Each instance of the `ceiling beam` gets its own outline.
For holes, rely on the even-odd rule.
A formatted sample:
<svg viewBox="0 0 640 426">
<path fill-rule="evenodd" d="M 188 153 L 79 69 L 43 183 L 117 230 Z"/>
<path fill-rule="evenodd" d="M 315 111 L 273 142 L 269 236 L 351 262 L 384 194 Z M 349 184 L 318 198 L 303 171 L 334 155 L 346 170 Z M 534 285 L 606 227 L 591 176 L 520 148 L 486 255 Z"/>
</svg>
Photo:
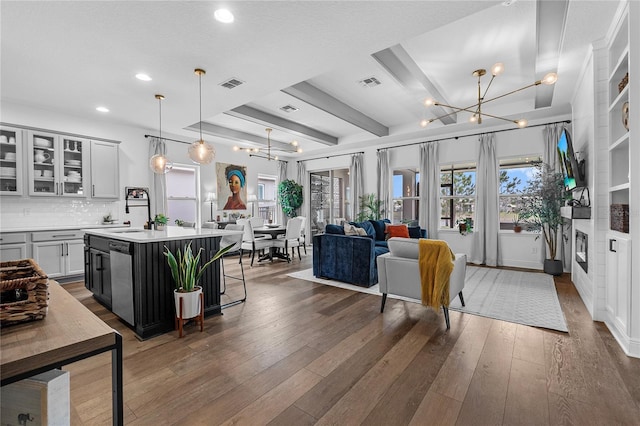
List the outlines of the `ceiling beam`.
<svg viewBox="0 0 640 426">
<path fill-rule="evenodd" d="M 338 118 L 380 137 L 389 135 L 389 128 L 335 98 L 307 82 L 302 82 L 284 89 L 281 91 L 324 111 Z"/>
<path fill-rule="evenodd" d="M 537 49 L 535 77 L 536 81 L 542 79 L 548 72 L 557 72 L 561 47 L 563 42 L 569 2 L 568 0 L 547 1 L 541 0 L 537 0 L 536 5 L 536 11 Z M 551 106 L 552 102 L 555 85 L 538 85 L 536 88 L 535 109 Z"/>
<path fill-rule="evenodd" d="M 203 133 L 213 136 L 240 142 L 246 142 L 266 147 L 268 146 L 268 141 L 266 137 L 263 137 L 237 130 L 202 121 L 202 133 Z M 271 138 L 271 148 L 281 151 L 293 152 L 295 148 L 290 144 L 272 140 Z M 200 131 L 199 123 L 195 123 L 184 129 L 196 132 Z"/>
<path fill-rule="evenodd" d="M 243 105 L 225 112 L 225 114 L 238 118 L 282 130 L 295 135 L 302 137 L 327 145 L 333 146 L 338 144 L 338 138 L 303 125 L 277 116 L 257 109 L 246 105 Z"/>
<path fill-rule="evenodd" d="M 449 104 L 449 103 L 403 47 L 399 44 L 372 54 L 372 57 L 394 77 L 396 81 L 410 91 L 426 90 L 433 98 L 444 104 Z M 455 124 L 457 121 L 456 113 L 447 116 L 449 112 L 440 106 L 434 106 L 430 108 L 435 117 L 441 117 L 440 120 L 443 124 Z"/>
</svg>

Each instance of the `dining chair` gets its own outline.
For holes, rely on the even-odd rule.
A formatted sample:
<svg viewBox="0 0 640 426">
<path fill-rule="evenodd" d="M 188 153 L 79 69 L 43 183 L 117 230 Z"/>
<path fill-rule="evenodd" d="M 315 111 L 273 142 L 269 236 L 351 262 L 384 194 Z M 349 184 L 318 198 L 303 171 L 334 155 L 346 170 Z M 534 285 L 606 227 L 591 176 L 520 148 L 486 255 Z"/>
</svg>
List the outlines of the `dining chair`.
<svg viewBox="0 0 640 426">
<path fill-rule="evenodd" d="M 184 221 L 181 226 L 184 228 L 195 228 L 196 226 L 195 222 L 190 222 Z"/>
<path fill-rule="evenodd" d="M 299 241 L 302 219 L 298 217 L 295 217 L 288 220 L 286 227 L 286 231 L 283 237 L 279 237 L 273 240 L 273 247 L 283 248 L 288 262 L 291 262 L 291 258 L 288 253 L 288 249 L 292 248 L 292 256 L 296 256 L 294 250 L 297 246 L 299 259 L 301 260 L 300 247 L 300 241 Z"/>
<path fill-rule="evenodd" d="M 254 234 L 251 222 L 247 219 L 238 219 L 236 224 L 242 225 L 244 231 L 241 248 L 244 250 L 251 251 L 251 266 L 253 266 L 256 250 L 272 249 L 273 245 L 271 236 L 268 235 L 264 237 L 261 236 L 257 238 Z"/>
<path fill-rule="evenodd" d="M 242 260 L 242 242 L 243 234 L 238 234 L 236 235 L 224 235 L 220 241 L 220 247 L 223 248 L 233 244 L 233 246 L 220 258 L 221 262 L 222 276 L 222 287 L 220 291 L 221 295 L 225 294 L 227 289 L 227 278 L 242 281 L 243 285 L 244 295 L 241 299 L 237 299 L 227 303 L 221 304 L 221 309 L 241 303 L 243 303 L 247 299 L 246 283 Z M 241 277 L 226 274 L 225 265 L 224 258 L 232 255 L 238 255 L 241 274 Z M 228 224 L 225 228 L 225 230 L 233 230 L 242 231 L 244 227 L 239 224 Z"/>
<path fill-rule="evenodd" d="M 300 218 L 302 222 L 301 223 L 300 233 L 299 240 L 300 243 L 303 247 L 305 254 L 306 255 L 307 255 L 306 244 L 306 217 L 302 216 L 297 216 L 297 218 Z"/>
<path fill-rule="evenodd" d="M 265 221 L 264 218 L 260 217 L 252 217 L 248 219 L 251 223 L 253 229 L 264 226 Z"/>
<path fill-rule="evenodd" d="M 219 226 L 217 222 L 213 221 L 206 221 L 208 222 L 203 222 L 201 227 L 204 229 L 219 229 Z"/>
</svg>

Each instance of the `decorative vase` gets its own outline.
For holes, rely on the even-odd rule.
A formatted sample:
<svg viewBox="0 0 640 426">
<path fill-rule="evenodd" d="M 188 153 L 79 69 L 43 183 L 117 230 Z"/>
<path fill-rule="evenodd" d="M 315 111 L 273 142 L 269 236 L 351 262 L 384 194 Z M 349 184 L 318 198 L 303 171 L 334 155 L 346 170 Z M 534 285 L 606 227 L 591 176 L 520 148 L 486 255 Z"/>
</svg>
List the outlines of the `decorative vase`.
<svg viewBox="0 0 640 426">
<path fill-rule="evenodd" d="M 158 231 L 163 231 L 165 229 L 165 225 L 163 224 L 155 224 L 155 229 Z"/>
<path fill-rule="evenodd" d="M 457 226 L 459 226 L 459 232 L 462 234 L 466 233 L 467 229 L 467 227 L 466 223 L 461 223 Z"/>
<path fill-rule="evenodd" d="M 200 295 L 202 292 L 202 287 L 195 287 L 195 290 L 191 292 L 180 292 L 176 289 L 174 292 L 174 297 L 176 313 L 176 317 L 183 319 L 187 319 L 196 317 L 200 315 L 201 308 L 200 299 Z M 182 299 L 182 316 L 180 316 L 180 302 Z"/>
<path fill-rule="evenodd" d="M 563 272 L 563 265 L 561 260 L 557 260 L 545 259 L 544 262 L 544 272 L 551 275 L 558 276 L 562 274 Z"/>
<path fill-rule="evenodd" d="M 522 230 L 522 226 L 518 225 L 514 225 L 513 230 L 515 231 L 513 232 L 520 233 Z"/>
</svg>

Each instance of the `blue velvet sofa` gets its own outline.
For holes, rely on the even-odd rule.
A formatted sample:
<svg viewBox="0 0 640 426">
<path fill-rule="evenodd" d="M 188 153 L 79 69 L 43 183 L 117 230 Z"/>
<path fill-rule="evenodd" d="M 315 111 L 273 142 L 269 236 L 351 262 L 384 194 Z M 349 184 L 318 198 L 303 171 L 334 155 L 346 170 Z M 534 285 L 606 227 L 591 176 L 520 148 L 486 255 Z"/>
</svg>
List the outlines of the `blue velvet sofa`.
<svg viewBox="0 0 640 426">
<path fill-rule="evenodd" d="M 350 224 L 362 228 L 367 232 L 367 236 L 344 235 L 344 227 L 337 225 L 327 225 L 324 234 L 315 235 L 313 239 L 313 272 L 314 276 L 342 281 L 364 287 L 370 287 L 378 282 L 378 274 L 376 262 L 377 256 L 389 252 L 385 236 L 385 224 L 391 222 L 387 219 L 376 221 L 368 221 Z M 421 237 L 426 238 L 426 232 L 418 227 L 410 228 L 410 236 L 417 238 Z"/>
</svg>

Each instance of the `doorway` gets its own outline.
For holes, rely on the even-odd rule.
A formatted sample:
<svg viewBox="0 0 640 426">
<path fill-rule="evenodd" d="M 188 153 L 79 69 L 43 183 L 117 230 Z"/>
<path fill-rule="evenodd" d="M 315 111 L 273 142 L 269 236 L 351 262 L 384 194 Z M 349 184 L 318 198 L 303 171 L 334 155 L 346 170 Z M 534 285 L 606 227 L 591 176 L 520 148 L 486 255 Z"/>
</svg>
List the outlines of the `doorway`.
<svg viewBox="0 0 640 426">
<path fill-rule="evenodd" d="M 349 201 L 350 190 L 349 185 L 349 169 L 333 169 L 335 170 L 318 171 L 310 172 L 310 191 L 309 195 L 310 205 L 310 228 L 312 236 L 323 232 L 326 224 L 335 224 L 342 225 L 343 221 L 351 221 L 351 215 Z"/>
</svg>

